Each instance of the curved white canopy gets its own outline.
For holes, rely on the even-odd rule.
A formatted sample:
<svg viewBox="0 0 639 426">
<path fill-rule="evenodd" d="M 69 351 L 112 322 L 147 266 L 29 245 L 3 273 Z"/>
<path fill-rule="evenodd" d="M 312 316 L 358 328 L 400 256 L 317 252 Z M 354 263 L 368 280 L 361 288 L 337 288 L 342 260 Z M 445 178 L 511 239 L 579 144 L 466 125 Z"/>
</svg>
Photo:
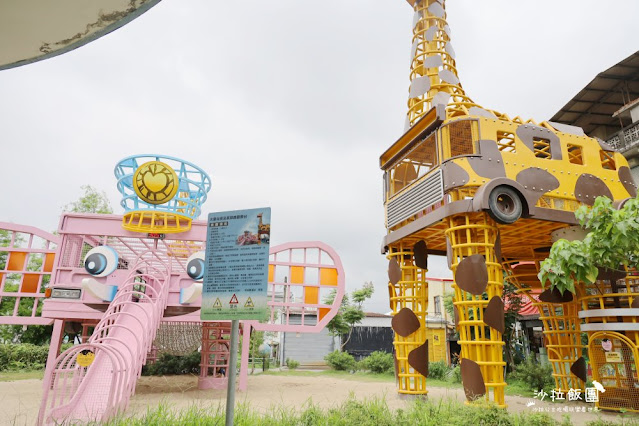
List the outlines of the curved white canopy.
<svg viewBox="0 0 639 426">
<path fill-rule="evenodd" d="M 56 56 L 77 48 L 98 38 L 124 25 L 156 5 L 161 0 L 1 0 L 0 5 L 0 70 L 16 67 Z"/>
</svg>

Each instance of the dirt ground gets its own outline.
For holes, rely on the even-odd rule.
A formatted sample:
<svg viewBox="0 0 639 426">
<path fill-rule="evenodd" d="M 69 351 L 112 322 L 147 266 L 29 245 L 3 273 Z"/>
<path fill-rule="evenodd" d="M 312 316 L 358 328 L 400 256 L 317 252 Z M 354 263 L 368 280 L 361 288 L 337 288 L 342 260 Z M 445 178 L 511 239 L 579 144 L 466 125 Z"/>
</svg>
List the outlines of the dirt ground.
<svg viewBox="0 0 639 426">
<path fill-rule="evenodd" d="M 404 407 L 410 402 L 399 397 L 395 390 L 395 384 L 391 382 L 364 381 L 324 376 L 286 376 L 257 375 L 249 377 L 247 392 L 238 392 L 236 402 L 247 402 L 251 408 L 262 411 L 267 411 L 274 406 L 283 406 L 302 409 L 307 401 L 311 400 L 315 404 L 325 407 L 338 405 L 352 394 L 358 399 L 384 398 L 391 409 Z M 197 376 L 172 376 L 170 377 L 142 377 L 138 383 L 136 394 L 132 399 L 127 414 L 144 413 L 150 407 L 154 407 L 161 402 L 167 403 L 174 408 L 182 408 L 195 404 L 200 407 L 205 406 L 224 404 L 226 394 L 226 390 L 210 390 L 202 391 L 197 389 Z M 42 380 L 29 379 L 9 382 L 0 382 L 0 425 L 34 425 L 36 420 L 42 393 Z M 575 403 L 555 404 L 522 397 L 506 396 L 508 410 L 512 412 L 531 412 L 535 409 L 546 412 L 560 421 L 564 412 L 552 412 L 550 409 L 561 410 L 565 407 L 592 407 L 594 404 L 579 404 Z M 578 425 L 600 418 L 607 420 L 619 420 L 619 415 L 612 413 L 570 412 L 573 424 Z M 443 398 L 465 401 L 463 390 L 430 387 L 428 397 L 431 401 Z M 527 403 L 535 401 L 536 405 L 527 408 Z"/>
</svg>

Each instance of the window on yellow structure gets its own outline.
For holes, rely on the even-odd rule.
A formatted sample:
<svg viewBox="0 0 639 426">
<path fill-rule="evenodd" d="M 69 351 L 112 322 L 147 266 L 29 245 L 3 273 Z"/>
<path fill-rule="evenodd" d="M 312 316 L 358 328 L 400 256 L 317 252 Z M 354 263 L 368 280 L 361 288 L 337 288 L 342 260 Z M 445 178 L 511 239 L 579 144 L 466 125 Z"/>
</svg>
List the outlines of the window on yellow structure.
<svg viewBox="0 0 639 426">
<path fill-rule="evenodd" d="M 552 155 L 550 145 L 550 140 L 545 138 L 533 137 L 533 148 L 534 154 L 537 158 L 550 159 L 552 158 Z"/>
<path fill-rule="evenodd" d="M 461 155 L 469 155 L 474 154 L 474 144 L 472 128 L 472 120 L 462 120 L 451 123 L 447 127 L 449 133 L 450 147 L 450 157 L 453 157 Z"/>
<path fill-rule="evenodd" d="M 513 133 L 502 131 L 497 131 L 497 143 L 499 151 L 516 153 L 515 142 L 515 138 Z"/>
<path fill-rule="evenodd" d="M 392 168 L 390 173 L 391 181 L 390 190 L 391 188 L 391 197 L 420 178 L 425 175 L 438 164 L 437 155 L 437 146 L 435 133 L 432 133 L 418 144 L 397 164 Z"/>
<path fill-rule="evenodd" d="M 580 165 L 584 165 L 582 151 L 582 147 L 578 145 L 568 144 L 567 146 L 569 162 L 575 164 Z"/>
<path fill-rule="evenodd" d="M 601 150 L 600 153 L 602 168 L 610 170 L 616 170 L 616 166 L 614 158 L 614 152 Z"/>
</svg>

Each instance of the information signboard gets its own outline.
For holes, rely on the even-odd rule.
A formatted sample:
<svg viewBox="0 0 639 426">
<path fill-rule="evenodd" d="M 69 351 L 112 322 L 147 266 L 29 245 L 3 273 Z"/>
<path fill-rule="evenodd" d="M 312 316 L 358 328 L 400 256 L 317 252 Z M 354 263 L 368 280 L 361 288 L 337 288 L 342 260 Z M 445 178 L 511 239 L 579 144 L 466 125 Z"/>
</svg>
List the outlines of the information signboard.
<svg viewBox="0 0 639 426">
<path fill-rule="evenodd" d="M 258 208 L 256 209 L 209 213 L 207 225 L 207 235 L 201 316 L 201 320 L 262 320 L 267 318 L 267 291 L 271 208 Z"/>
</svg>

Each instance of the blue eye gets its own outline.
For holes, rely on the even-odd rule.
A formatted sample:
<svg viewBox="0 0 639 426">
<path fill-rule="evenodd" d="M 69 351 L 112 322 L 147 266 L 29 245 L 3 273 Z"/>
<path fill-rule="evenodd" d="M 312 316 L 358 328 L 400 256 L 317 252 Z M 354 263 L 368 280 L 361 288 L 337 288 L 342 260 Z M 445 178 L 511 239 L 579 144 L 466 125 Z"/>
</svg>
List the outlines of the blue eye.
<svg viewBox="0 0 639 426">
<path fill-rule="evenodd" d="M 188 258 L 187 263 L 186 270 L 189 277 L 196 281 L 202 281 L 204 274 L 204 261 L 205 253 L 203 250 L 192 255 Z"/>
<path fill-rule="evenodd" d="M 117 269 L 118 261 L 118 254 L 114 249 L 108 246 L 100 246 L 92 249 L 87 253 L 84 259 L 84 266 L 86 271 L 90 274 L 97 277 L 103 277 L 112 273 Z"/>
</svg>

